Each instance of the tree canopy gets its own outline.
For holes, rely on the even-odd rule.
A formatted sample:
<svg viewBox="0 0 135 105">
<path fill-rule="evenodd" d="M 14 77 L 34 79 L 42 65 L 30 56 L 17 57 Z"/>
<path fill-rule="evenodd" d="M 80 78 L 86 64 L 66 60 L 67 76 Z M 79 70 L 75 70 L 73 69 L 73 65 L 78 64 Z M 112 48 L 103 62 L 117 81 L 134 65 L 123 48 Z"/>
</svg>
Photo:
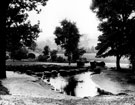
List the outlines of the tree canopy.
<svg viewBox="0 0 135 105">
<path fill-rule="evenodd" d="M 36 24 L 32 26 L 30 22 L 31 21 L 27 21 L 28 16 L 28 12 L 26 11 L 36 10 L 37 12 L 41 11 L 37 9 L 38 3 L 40 3 L 39 1 L 33 0 L 34 1 L 29 0 L 25 1 L 27 0 L 12 0 L 9 4 L 6 14 L 6 40 L 7 38 L 6 43 L 7 41 L 6 45 L 6 47 L 7 45 L 6 50 L 12 51 L 11 52 L 15 50 L 16 48 L 16 50 L 23 46 L 31 46 L 34 41 L 38 36 L 39 32 L 40 34 L 39 23 Z M 44 3 L 46 2 L 44 2 L 43 5 L 45 5 Z"/>
<path fill-rule="evenodd" d="M 33 41 L 36 38 L 39 32 L 39 26 L 38 28 L 39 23 L 33 26 L 29 23 L 31 22 L 26 22 L 28 16 L 27 11 L 29 11 L 36 10 L 38 13 L 42 10 L 38 9 L 39 5 L 41 5 L 45 6 L 47 0 L 7 0 L 6 2 L 2 2 L 0 6 L 0 12 L 3 13 L 5 13 L 0 16 L 0 33 L 1 31 L 0 40 L 0 57 L 1 61 L 0 66 L 0 78 L 4 78 L 6 77 L 6 73 L 5 60 L 6 55 L 5 53 L 7 49 L 11 51 L 11 50 L 14 46 L 11 45 L 15 45 L 15 47 L 22 45 L 24 45 L 28 46 L 32 40 Z M 5 46 L 7 47 L 2 47 Z M 11 46 L 13 47 L 10 47 Z"/>
<path fill-rule="evenodd" d="M 120 58 L 123 56 L 130 56 L 133 54 L 131 53 L 135 51 L 134 40 L 133 42 L 134 37 L 135 27 L 134 28 L 135 22 L 135 1 L 133 0 L 104 0 L 106 1 L 100 0 L 93 0 L 93 5 L 92 3 L 91 9 L 94 11 L 101 22 L 98 27 L 98 28 L 102 33 L 99 37 L 98 39 L 99 43 L 98 43 L 96 48 L 98 51 L 97 56 L 103 57 L 110 56 L 116 56 L 117 60 L 116 62 L 117 64 L 117 68 L 120 68 L 119 62 L 120 64 Z"/>
</svg>

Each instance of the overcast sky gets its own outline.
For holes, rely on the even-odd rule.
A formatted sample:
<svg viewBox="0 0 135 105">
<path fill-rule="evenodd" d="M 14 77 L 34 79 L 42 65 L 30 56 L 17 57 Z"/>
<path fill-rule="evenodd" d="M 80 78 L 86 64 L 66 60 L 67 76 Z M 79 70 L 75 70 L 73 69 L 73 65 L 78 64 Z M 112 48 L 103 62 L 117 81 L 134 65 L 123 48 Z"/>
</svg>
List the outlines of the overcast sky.
<svg viewBox="0 0 135 105">
<path fill-rule="evenodd" d="M 44 7 L 39 15 L 37 15 L 34 13 L 33 12 L 30 16 L 30 20 L 31 18 L 32 23 L 36 23 L 38 19 L 39 21 L 40 19 L 40 28 L 42 29 L 42 33 L 38 34 L 40 35 L 38 39 L 37 38 L 38 43 L 39 41 L 43 41 L 48 40 L 48 39 L 53 41 L 53 40 L 55 37 L 55 35 L 53 34 L 56 27 L 57 26 L 59 26 L 61 21 L 64 19 L 66 19 L 75 22 L 79 30 L 80 34 L 81 34 L 85 35 L 81 38 L 81 41 L 83 45 L 88 47 L 89 46 L 95 46 L 97 42 L 97 39 L 100 34 L 100 33 L 97 29 L 97 27 L 99 23 L 98 19 L 96 18 L 96 14 L 94 13 L 90 10 L 91 0 L 48 0 L 47 5 Z"/>
</svg>

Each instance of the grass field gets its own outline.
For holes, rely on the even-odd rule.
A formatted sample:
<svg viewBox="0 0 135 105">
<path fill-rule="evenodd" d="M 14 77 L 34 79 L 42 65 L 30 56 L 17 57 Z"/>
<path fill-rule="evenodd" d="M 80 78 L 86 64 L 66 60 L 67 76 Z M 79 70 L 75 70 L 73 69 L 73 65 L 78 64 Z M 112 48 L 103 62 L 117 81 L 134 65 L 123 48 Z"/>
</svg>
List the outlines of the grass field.
<svg viewBox="0 0 135 105">
<path fill-rule="evenodd" d="M 106 63 L 115 63 L 116 61 L 116 57 L 112 56 L 104 58 L 98 58 L 94 57 L 96 56 L 96 53 L 86 53 L 82 56 L 85 58 L 89 61 L 93 60 L 100 61 L 104 61 Z M 127 63 L 125 64 L 129 63 L 128 59 L 123 57 L 122 59 L 121 57 L 121 63 Z M 58 54 L 58 56 L 66 57 L 64 55 L 64 54 Z"/>
<path fill-rule="evenodd" d="M 107 67 L 116 67 L 116 58 L 114 57 L 98 58 L 95 57 L 96 54 L 94 53 L 87 53 L 82 56 L 87 59 L 89 61 L 93 60 L 100 61 L 104 61 L 105 62 Z M 17 61 L 13 62 L 11 61 L 7 61 L 6 64 L 9 65 L 41 65 L 52 64 L 57 65 L 68 66 L 68 63 L 59 63 L 45 62 L 30 61 Z M 121 58 L 121 64 L 120 62 L 121 67 L 125 67 L 123 68 L 127 67 L 125 68 L 129 67 L 129 62 L 127 58 Z M 78 64 L 74 63 L 71 63 L 71 66 L 75 66 Z M 58 56 L 61 56 L 67 58 L 63 55 L 65 54 L 58 54 Z M 85 66 L 90 66 L 90 63 L 85 63 Z"/>
</svg>

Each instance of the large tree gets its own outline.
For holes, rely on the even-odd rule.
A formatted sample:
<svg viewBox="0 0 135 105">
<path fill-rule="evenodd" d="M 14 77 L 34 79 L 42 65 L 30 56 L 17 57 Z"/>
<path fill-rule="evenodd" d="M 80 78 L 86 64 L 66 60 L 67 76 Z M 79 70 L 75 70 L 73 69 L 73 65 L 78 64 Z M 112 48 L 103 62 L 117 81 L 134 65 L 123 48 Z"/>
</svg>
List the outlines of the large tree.
<svg viewBox="0 0 135 105">
<path fill-rule="evenodd" d="M 133 26 L 135 19 L 135 14 L 134 16 L 135 10 L 135 1 L 133 0 L 104 0 L 106 1 L 100 0 L 93 0 L 93 5 L 92 3 L 91 9 L 94 11 L 101 22 L 98 27 L 99 29 L 102 33 L 98 38 L 99 42 L 97 45 L 96 49 L 98 50 L 97 56 L 103 57 L 110 56 L 116 56 L 116 63 L 117 69 L 120 69 L 120 58 L 124 55 L 131 55 L 131 49 L 135 49 L 135 47 L 130 47 L 131 43 L 130 44 L 131 40 L 133 42 L 129 37 L 133 37 L 134 33 L 135 27 L 131 28 L 131 26 Z"/>
<path fill-rule="evenodd" d="M 0 33 L 1 31 L 0 40 L 0 57 L 1 61 L 0 66 L 0 78 L 6 78 L 6 72 L 5 59 L 5 55 L 6 49 L 11 50 L 14 47 L 17 47 L 21 45 L 28 45 L 36 38 L 38 33 L 39 33 L 39 29 L 38 24 L 33 26 L 29 23 L 31 22 L 26 22 L 28 16 L 27 11 L 36 10 L 38 12 L 41 10 L 37 9 L 38 7 L 38 5 L 46 5 L 46 1 L 48 0 L 8 0 L 6 1 L 1 3 L 0 8 L 1 15 L 0 18 Z M 12 45 L 15 45 L 16 43 L 16 46 L 13 46 Z M 11 48 L 10 46 L 12 46 L 13 47 Z M 6 42 L 7 39 L 7 44 Z M 18 42 L 20 43 L 17 43 Z"/>
<path fill-rule="evenodd" d="M 56 36 L 55 40 L 56 44 L 61 46 L 61 47 L 65 49 L 65 56 L 69 57 L 68 58 L 69 64 L 70 65 L 73 55 L 74 52 L 77 51 L 78 47 L 79 40 L 81 35 L 79 33 L 78 28 L 77 28 L 75 23 L 67 20 L 65 18 L 62 22 L 61 20 L 61 26 L 57 27 L 56 28 L 55 32 L 54 33 Z"/>
<path fill-rule="evenodd" d="M 125 49 L 128 49 L 128 53 L 127 54 L 129 58 L 131 65 L 132 63 L 132 69 L 134 73 L 135 71 L 135 37 L 134 39 L 135 33 L 135 18 L 133 18 L 128 22 L 128 26 L 127 26 L 129 30 L 129 33 L 127 37 L 128 41 L 127 48 Z M 134 15 L 134 17 L 135 17 L 135 16 Z"/>
</svg>

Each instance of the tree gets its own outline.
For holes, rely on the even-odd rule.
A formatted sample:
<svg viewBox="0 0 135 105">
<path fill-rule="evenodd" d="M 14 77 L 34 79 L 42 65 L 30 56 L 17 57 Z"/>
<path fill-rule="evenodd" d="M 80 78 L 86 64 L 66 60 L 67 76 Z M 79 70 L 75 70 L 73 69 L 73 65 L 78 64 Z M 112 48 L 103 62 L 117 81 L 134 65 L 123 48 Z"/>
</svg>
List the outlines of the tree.
<svg viewBox="0 0 135 105">
<path fill-rule="evenodd" d="M 134 39 L 135 31 L 135 18 L 132 18 L 128 23 L 127 27 L 129 32 L 127 37 L 127 41 L 128 41 L 126 49 L 128 50 L 127 56 L 129 57 L 130 62 L 132 65 L 132 69 L 135 74 L 135 43 Z M 135 16 L 134 15 L 134 17 L 135 17 Z"/>
<path fill-rule="evenodd" d="M 31 46 L 29 48 L 34 51 L 35 50 L 37 46 L 36 42 L 33 41 L 31 44 Z"/>
<path fill-rule="evenodd" d="M 25 25 L 24 23 L 22 27 L 21 25 L 15 28 L 16 27 L 10 27 L 9 31 L 10 29 L 11 31 L 10 30 L 8 35 L 7 44 L 7 51 L 12 52 L 10 53 L 15 53 L 15 51 L 23 47 L 24 46 L 26 46 L 31 47 L 34 42 L 35 44 L 34 40 L 38 37 L 38 33 L 40 32 L 38 25 L 32 26 L 31 27 L 30 23 L 26 23 Z"/>
<path fill-rule="evenodd" d="M 50 54 L 50 49 L 48 45 L 47 44 L 44 48 L 43 54 L 45 55 L 43 56 L 49 56 Z"/>
<path fill-rule="evenodd" d="M 43 52 L 43 56 L 47 59 L 46 60 L 50 57 L 50 49 L 48 45 L 47 44 L 44 48 Z"/>
<path fill-rule="evenodd" d="M 119 71 L 120 67 L 120 58 L 125 54 L 124 45 L 125 41 L 124 43 L 125 40 L 122 35 L 122 32 L 118 31 L 122 29 L 121 28 L 120 26 L 119 29 L 116 29 L 117 26 L 119 22 L 115 20 L 111 21 L 111 20 L 106 21 L 108 22 L 104 22 L 100 24 L 99 29 L 99 30 L 103 32 L 103 34 L 99 36 L 98 41 L 99 39 L 100 43 L 99 42 L 96 48 L 98 50 L 97 55 L 97 56 L 101 57 L 102 55 L 102 57 L 111 56 L 116 56 L 116 66 Z M 117 23 L 117 25 L 113 25 L 115 24 Z"/>
<path fill-rule="evenodd" d="M 79 33 L 78 28 L 77 28 L 75 23 L 73 22 L 72 24 L 72 22 L 65 19 L 62 21 L 61 22 L 61 26 L 57 27 L 56 28 L 54 32 L 54 33 L 56 36 L 55 40 L 56 44 L 61 46 L 61 47 L 65 49 L 65 56 L 69 57 L 68 58 L 69 64 L 70 65 L 72 59 L 73 53 L 78 47 L 79 39 L 81 35 Z"/>
<path fill-rule="evenodd" d="M 50 53 L 51 61 L 56 61 L 57 59 L 57 52 L 59 51 L 55 50 L 52 50 Z"/>
<path fill-rule="evenodd" d="M 5 59 L 6 55 L 5 53 L 7 48 L 11 48 L 9 47 L 10 45 L 10 40 L 12 39 L 11 36 L 13 36 L 13 32 L 14 33 L 16 37 L 13 38 L 15 38 L 19 36 L 20 34 L 18 30 L 21 30 L 19 29 L 23 30 L 23 26 L 24 28 L 28 27 L 31 27 L 32 29 L 29 30 L 29 33 L 31 34 L 25 34 L 25 36 L 30 35 L 31 37 L 34 33 L 35 35 L 35 31 L 34 32 L 32 31 L 31 33 L 31 30 L 35 30 L 34 28 L 37 28 L 37 25 L 32 28 L 30 24 L 31 23 L 25 23 L 26 20 L 28 16 L 29 15 L 25 12 L 27 11 L 36 10 L 37 12 L 41 11 L 37 9 L 38 5 L 40 5 L 40 4 L 44 6 L 46 4 L 46 0 L 8 0 L 5 2 L 1 3 L 0 8 L 0 12 L 3 13 L 0 17 L 0 33 L 1 31 L 0 40 L 0 57 L 1 61 L 0 66 L 0 78 L 3 79 L 1 78 L 6 78 L 6 74 Z M 9 42 L 7 43 L 9 43 L 7 46 L 6 42 L 6 38 L 7 40 L 9 37 Z M 26 43 L 21 36 L 22 40 L 23 43 L 23 40 L 26 45 Z M 28 36 L 26 39 L 30 39 Z M 5 45 L 7 47 L 2 47 Z M 28 32 L 28 28 L 26 31 L 27 32 Z M 17 34 L 18 32 L 18 36 L 16 36 Z M 31 41 L 26 41 L 28 42 L 32 41 L 30 40 Z M 20 25 L 21 27 L 21 28 L 19 27 Z M 23 32 L 24 34 L 25 32 L 25 31 Z M 9 33 L 10 31 L 11 33 L 11 34 Z M 16 31 L 17 33 L 14 32 Z M 16 28 L 17 30 L 15 30 Z M 24 24 L 21 24 L 22 23 Z"/>
<path fill-rule="evenodd" d="M 97 45 L 96 49 L 98 50 L 97 55 L 97 56 L 101 57 L 112 56 L 116 56 L 116 63 L 117 69 L 120 69 L 120 58 L 123 56 L 127 55 L 131 55 L 131 49 L 135 49 L 135 46 L 134 48 L 129 47 L 131 44 L 128 42 L 134 42 L 129 38 L 127 38 L 131 35 L 133 38 L 133 35 L 135 28 L 131 28 L 131 27 L 135 20 L 135 14 L 134 16 L 135 6 L 135 1 L 133 0 L 105 0 L 107 1 L 99 0 L 93 0 L 93 4 L 92 4 L 91 8 L 97 15 L 97 16 L 101 22 L 98 27 L 101 32 L 102 30 L 102 34 L 98 37 L 99 42 Z"/>
<path fill-rule="evenodd" d="M 73 61 L 77 62 L 76 61 L 80 59 L 83 54 L 87 52 L 82 48 L 80 48 L 76 49 L 73 53 L 73 59 L 72 57 Z"/>
<path fill-rule="evenodd" d="M 27 57 L 28 51 L 25 47 L 21 47 L 23 48 L 20 48 L 14 51 L 14 53 L 11 53 L 11 57 L 14 61 L 14 59 L 19 60 L 28 58 Z"/>
</svg>

